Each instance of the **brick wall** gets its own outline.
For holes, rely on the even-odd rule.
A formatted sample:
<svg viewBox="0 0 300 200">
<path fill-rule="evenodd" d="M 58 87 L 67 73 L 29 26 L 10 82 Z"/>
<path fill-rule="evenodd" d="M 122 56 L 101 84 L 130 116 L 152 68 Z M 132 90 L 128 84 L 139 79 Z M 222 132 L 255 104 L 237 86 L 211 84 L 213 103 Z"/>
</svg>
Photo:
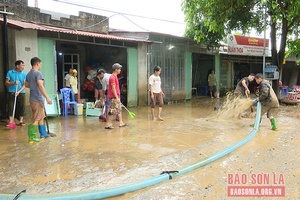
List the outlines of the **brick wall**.
<svg viewBox="0 0 300 200">
<path fill-rule="evenodd" d="M 8 19 L 20 20 L 25 21 L 34 22 L 49 25 L 56 26 L 73 29 L 93 32 L 104 33 L 108 33 L 109 27 L 109 21 L 106 17 L 84 12 L 79 12 L 79 16 L 75 16 L 71 15 L 70 18 L 62 17 L 61 16 L 60 20 L 52 19 L 50 14 L 41 13 L 39 8 L 27 7 L 27 0 L 7 0 L 9 6 L 6 10 L 15 14 L 13 15 L 8 15 Z M 4 0 L 0 0 L 1 3 Z"/>
</svg>

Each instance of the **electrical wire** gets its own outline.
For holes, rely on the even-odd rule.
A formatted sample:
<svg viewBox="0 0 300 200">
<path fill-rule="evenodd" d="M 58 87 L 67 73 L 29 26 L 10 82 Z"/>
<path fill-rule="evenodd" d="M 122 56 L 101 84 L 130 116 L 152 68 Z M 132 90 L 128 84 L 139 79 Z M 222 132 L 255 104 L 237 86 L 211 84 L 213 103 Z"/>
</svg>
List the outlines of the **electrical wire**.
<svg viewBox="0 0 300 200">
<path fill-rule="evenodd" d="M 145 31 L 150 32 L 156 32 L 145 28 L 136 23 L 128 17 L 126 16 L 129 16 L 141 18 L 153 20 L 160 21 L 164 22 L 173 23 L 184 25 L 185 23 L 168 20 L 161 19 L 157 18 L 143 16 L 132 14 L 120 12 L 110 10 L 92 6 L 87 4 L 81 4 L 74 2 L 66 0 L 51 0 L 53 1 L 68 4 L 70 5 L 83 7 L 98 10 L 102 10 L 102 11 L 115 13 L 115 15 L 112 15 L 110 18 L 113 16 L 118 15 L 119 15 L 125 18 L 133 24 L 139 28 Z M 180 32 L 172 33 L 176 35 L 185 31 L 185 29 L 182 31 L 178 31 Z M 92 24 L 91 27 L 93 26 Z M 81 28 L 80 30 L 82 30 Z"/>
<path fill-rule="evenodd" d="M 125 15 L 121 14 L 118 14 L 124 17 L 125 18 L 138 27 L 146 31 L 151 32 L 151 31 L 147 29 L 142 27 L 136 23 L 134 22 Z"/>
<path fill-rule="evenodd" d="M 77 30 L 83 30 L 91 28 L 100 24 L 106 21 L 112 17 L 118 14 L 114 14 L 109 17 L 107 17 L 99 22 L 96 23 L 89 26 L 84 27 Z"/>
<path fill-rule="evenodd" d="M 97 7 L 87 4 L 78 3 L 66 0 L 51 0 L 53 1 L 67 4 L 76 6 L 83 7 L 91 9 L 99 10 L 113 13 L 123 15 L 135 17 L 148 19 L 160 21 L 172 23 L 181 24 L 186 24 L 182 22 L 171 21 L 173 20 L 168 20 L 157 18 L 149 17 L 138 15 L 128 13 L 120 12 L 115 11 L 98 7 Z"/>
<path fill-rule="evenodd" d="M 109 17 L 107 17 L 99 22 L 96 22 L 98 23 L 85 27 L 76 29 L 68 28 L 64 28 L 67 30 L 63 30 L 62 27 L 57 27 L 57 28 L 48 24 L 43 24 L 33 21 L 31 21 L 24 17 L 15 13 L 14 12 L 14 16 L 18 17 L 21 20 L 29 23 L 33 23 L 45 28 L 56 31 L 59 30 L 59 32 L 67 32 L 80 30 L 84 31 L 84 29 L 87 29 L 102 23 L 115 15 L 117 14 L 115 14 Z"/>
<path fill-rule="evenodd" d="M 36 22 L 30 21 L 27 19 L 17 14 L 13 14 L 16 16 L 20 19 L 27 22 L 37 24 L 42 27 L 53 30 L 57 31 L 58 29 L 60 33 L 61 32 L 67 32 L 80 30 L 83 31 L 87 29 L 91 28 L 100 24 L 112 17 L 118 15 L 120 15 L 125 18 L 132 23 L 138 27 L 146 31 L 150 32 L 149 30 L 140 26 L 131 20 L 127 17 L 122 15 L 123 14 L 114 14 L 109 17 L 107 17 L 99 22 L 96 23 L 89 26 L 84 27 L 76 29 L 68 28 L 66 29 L 68 30 L 62 30 L 61 27 L 56 28 L 56 27 L 51 26 L 43 24 L 38 23 Z"/>
<path fill-rule="evenodd" d="M 148 19 L 156 20 L 166 22 L 176 23 L 181 24 L 185 24 L 183 23 L 172 21 L 155 18 L 148 17 L 130 14 L 117 12 L 103 9 L 99 9 L 105 11 L 114 13 L 114 14 L 101 20 L 101 21 L 91 25 L 84 27 L 75 29 L 69 28 L 67 29 L 69 30 L 62 30 L 61 27 L 57 28 L 43 24 L 38 23 L 39 26 L 46 27 L 44 28 L 55 30 L 59 29 L 60 32 L 69 32 L 73 30 L 73 31 L 80 30 L 84 31 L 85 30 L 91 28 L 100 24 L 113 17 L 117 15 L 119 15 L 125 18 L 130 22 L 139 28 L 145 31 L 150 32 L 155 32 L 143 27 L 136 23 L 128 17 L 126 15 L 143 18 Z M 67 2 L 60 0 L 52 0 L 52 1 L 64 3 L 73 5 L 78 6 L 82 6 L 87 8 L 98 9 L 87 5 L 81 4 L 83 5 L 79 4 L 73 3 L 69 1 Z M 30 21 L 28 19 L 17 14 L 14 15 L 16 16 L 22 20 L 27 21 L 25 22 L 35 23 L 37 24 L 36 22 Z M 180 32 L 174 33 L 175 35 L 182 32 L 181 30 Z"/>
</svg>

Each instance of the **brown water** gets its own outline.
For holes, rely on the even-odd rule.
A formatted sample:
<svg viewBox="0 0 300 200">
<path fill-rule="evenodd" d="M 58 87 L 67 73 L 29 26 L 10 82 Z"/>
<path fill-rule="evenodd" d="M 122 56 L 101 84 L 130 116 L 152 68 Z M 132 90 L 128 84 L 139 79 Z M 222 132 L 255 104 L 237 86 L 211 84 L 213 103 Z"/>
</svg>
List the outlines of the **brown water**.
<svg viewBox="0 0 300 200">
<path fill-rule="evenodd" d="M 112 130 L 104 130 L 105 123 L 99 121 L 97 117 L 74 116 L 49 118 L 50 132 L 57 134 L 57 137 L 47 139 L 43 142 L 31 145 L 27 144 L 27 126 L 14 129 L 9 129 L 4 126 L 0 127 L 0 180 L 2 180 L 0 187 L 0 193 L 15 194 L 26 188 L 28 194 L 41 194 L 70 193 L 115 187 L 159 175 L 163 171 L 180 169 L 186 166 L 197 162 L 245 137 L 253 129 L 248 125 L 254 122 L 254 117 L 238 119 L 236 114 L 249 107 L 249 100 L 238 102 L 232 102 L 235 107 L 223 103 L 223 99 L 212 99 L 205 98 L 174 104 L 164 105 L 162 116 L 165 121 L 152 121 L 148 107 L 134 108 L 129 109 L 136 114 L 135 119 L 129 119 L 127 112 L 123 111 L 124 121 L 130 125 L 125 128 L 117 128 L 117 123 L 113 124 L 116 128 Z M 298 151 L 299 137 L 299 115 L 294 112 L 299 109 L 298 105 L 293 107 L 281 107 L 275 112 L 280 130 L 276 132 L 272 131 L 268 120 L 264 117 L 257 136 L 253 140 L 229 155 L 198 170 L 158 185 L 116 198 L 117 199 L 226 199 L 226 177 L 227 173 L 258 171 L 276 171 L 285 173 L 288 179 L 286 189 L 290 199 L 300 196 L 299 188 L 299 160 L 300 156 Z M 214 110 L 215 106 L 224 108 L 222 110 Z M 286 126 L 286 124 L 293 124 L 293 126 Z"/>
<path fill-rule="evenodd" d="M 250 117 L 250 116 L 254 117 L 254 113 L 253 115 L 250 108 L 253 104 L 253 100 L 249 98 L 239 98 L 235 97 L 233 93 L 228 93 L 227 96 L 224 101 L 221 108 L 219 109 L 218 110 L 218 116 L 216 116 L 220 119 L 226 119 L 224 120 L 233 119 L 237 119 L 243 117 L 241 116 L 245 116 Z M 252 112 L 254 110 L 253 108 Z"/>
</svg>

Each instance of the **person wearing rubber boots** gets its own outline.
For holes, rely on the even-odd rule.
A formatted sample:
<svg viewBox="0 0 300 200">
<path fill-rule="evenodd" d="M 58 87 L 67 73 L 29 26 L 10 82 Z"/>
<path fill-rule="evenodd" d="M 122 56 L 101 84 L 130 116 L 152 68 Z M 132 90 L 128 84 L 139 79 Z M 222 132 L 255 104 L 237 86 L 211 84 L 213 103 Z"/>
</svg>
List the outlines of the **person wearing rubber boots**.
<svg viewBox="0 0 300 200">
<path fill-rule="evenodd" d="M 41 72 L 40 71 L 42 64 L 41 60 L 39 58 L 35 57 L 31 59 L 31 64 L 32 68 L 27 75 L 26 78 L 25 86 L 30 89 L 30 105 L 32 112 L 32 124 L 29 124 L 28 129 L 28 142 L 31 143 L 35 142 L 39 142 L 45 138 L 50 136 L 50 135 L 46 133 L 46 127 L 44 123 L 45 114 L 44 107 L 44 98 L 46 99 L 47 103 L 51 105 L 52 101 L 49 97 L 45 89 L 44 84 L 44 79 Z M 40 132 L 40 138 L 36 137 L 38 132 Z"/>
<path fill-rule="evenodd" d="M 277 130 L 277 127 L 275 118 L 274 118 L 272 113 L 274 109 L 279 107 L 279 104 L 278 99 L 276 95 L 269 82 L 270 81 L 264 80 L 264 79 L 263 75 L 260 73 L 255 76 L 256 83 L 259 84 L 258 91 L 259 89 L 258 98 L 254 100 L 254 104 L 256 104 L 258 101 L 261 102 L 262 106 L 261 116 L 260 121 L 261 122 L 263 113 L 264 114 L 267 113 L 267 118 L 269 118 L 271 123 L 272 129 L 273 130 Z"/>
</svg>

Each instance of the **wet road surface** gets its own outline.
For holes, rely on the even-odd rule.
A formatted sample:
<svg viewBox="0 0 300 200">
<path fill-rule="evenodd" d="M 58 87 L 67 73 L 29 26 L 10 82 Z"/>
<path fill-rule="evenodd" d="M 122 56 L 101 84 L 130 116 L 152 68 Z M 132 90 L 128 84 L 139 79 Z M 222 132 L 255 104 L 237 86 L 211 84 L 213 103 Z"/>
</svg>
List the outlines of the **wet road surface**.
<svg viewBox="0 0 300 200">
<path fill-rule="evenodd" d="M 114 130 L 104 130 L 105 123 L 99 121 L 98 117 L 73 116 L 49 118 L 50 133 L 57 133 L 57 137 L 46 139 L 42 142 L 31 145 L 27 143 L 27 126 L 19 126 L 15 129 L 10 129 L 3 126 L 0 127 L 0 194 L 16 194 L 26 188 L 28 194 L 45 194 L 68 193 L 104 189 L 123 185 L 159 175 L 162 171 L 177 170 L 200 161 L 210 155 L 227 147 L 248 135 L 252 129 L 249 125 L 254 122 L 254 117 L 238 119 L 226 118 L 227 117 L 218 118 L 218 112 L 213 107 L 221 105 L 222 100 L 202 98 L 173 104 L 165 105 L 161 114 L 165 121 L 152 121 L 149 107 L 130 108 L 136 115 L 135 119 L 130 119 L 127 112 L 123 109 L 123 118 L 128 127 L 119 128 L 117 122 L 114 122 Z M 227 195 L 227 175 L 237 173 L 253 174 L 258 173 L 284 173 L 286 199 L 300 199 L 300 153 L 299 149 L 300 111 L 299 106 L 281 106 L 275 113 L 278 123 L 279 131 L 272 131 L 269 120 L 264 116 L 258 132 L 254 139 L 230 154 L 218 160 L 192 172 L 155 186 L 113 198 L 111 199 L 230 199 Z"/>
</svg>

